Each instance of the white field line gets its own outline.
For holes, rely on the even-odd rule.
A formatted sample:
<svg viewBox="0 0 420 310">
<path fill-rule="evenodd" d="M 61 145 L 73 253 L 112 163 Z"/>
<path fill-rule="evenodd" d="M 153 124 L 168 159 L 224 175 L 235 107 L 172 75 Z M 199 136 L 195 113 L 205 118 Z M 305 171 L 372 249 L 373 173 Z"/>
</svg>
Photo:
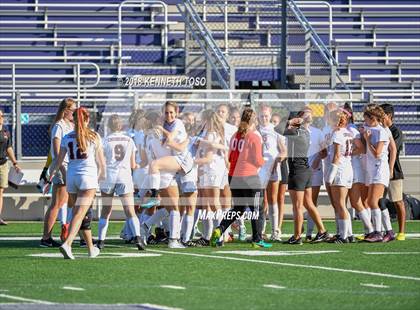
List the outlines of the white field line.
<svg viewBox="0 0 420 310">
<path fill-rule="evenodd" d="M 165 306 L 153 304 L 140 304 L 140 306 L 150 309 L 163 310 L 184 310 L 181 308 L 176 308 Z"/>
<path fill-rule="evenodd" d="M 281 289 L 286 289 L 284 288 L 286 287 L 277 285 L 271 284 L 265 284 L 262 286 L 266 288 Z"/>
<path fill-rule="evenodd" d="M 68 286 L 65 286 L 61 288 L 65 290 L 80 291 L 85 291 L 85 289 L 77 287 Z"/>
<path fill-rule="evenodd" d="M 50 305 L 54 304 L 54 303 L 46 301 L 34 299 L 25 298 L 17 296 L 15 296 L 4 294 L 0 294 L 0 298 L 4 298 L 14 300 L 20 301 L 33 303 L 40 304 L 50 304 Z"/>
<path fill-rule="evenodd" d="M 369 287 L 378 288 L 389 288 L 389 286 L 381 284 L 364 283 L 360 283 L 361 286 Z"/>
<path fill-rule="evenodd" d="M 338 268 L 312 265 L 295 264 L 291 263 L 277 262 L 261 260 L 251 259 L 245 258 L 231 257 L 216 255 L 210 255 L 181 252 L 166 251 L 160 250 L 148 250 L 149 252 L 153 252 L 167 254 L 181 255 L 219 259 L 248 262 L 255 263 L 293 267 L 331 271 L 358 274 L 381 277 L 407 280 L 420 281 L 420 277 L 404 276 L 391 274 L 371 272 L 367 271 L 347 269 Z"/>
<path fill-rule="evenodd" d="M 363 252 L 363 254 L 372 255 L 420 255 L 420 252 Z"/>
<path fill-rule="evenodd" d="M 186 288 L 182 286 L 168 285 L 160 285 L 161 288 L 165 288 L 179 290 L 185 290 Z"/>
</svg>

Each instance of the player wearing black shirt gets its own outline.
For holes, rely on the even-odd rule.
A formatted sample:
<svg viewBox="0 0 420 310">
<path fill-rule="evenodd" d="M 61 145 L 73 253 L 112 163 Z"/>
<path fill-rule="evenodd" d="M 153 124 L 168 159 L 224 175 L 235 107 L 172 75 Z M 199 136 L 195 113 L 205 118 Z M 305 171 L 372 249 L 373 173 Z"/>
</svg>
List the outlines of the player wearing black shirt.
<svg viewBox="0 0 420 310">
<path fill-rule="evenodd" d="M 399 232 L 396 239 L 400 241 L 405 240 L 405 220 L 406 216 L 405 207 L 403 200 L 403 181 L 404 177 L 401 165 L 399 160 L 399 156 L 403 146 L 403 135 L 401 130 L 393 123 L 394 113 L 394 107 L 390 104 L 382 104 L 381 107 L 385 112 L 384 125 L 389 128 L 391 132 L 396 145 L 397 151 L 396 159 L 393 170 L 391 173 L 391 177 L 390 184 L 388 190 L 388 194 L 391 201 L 393 202 L 397 212 L 397 216 L 399 225 Z"/>
</svg>

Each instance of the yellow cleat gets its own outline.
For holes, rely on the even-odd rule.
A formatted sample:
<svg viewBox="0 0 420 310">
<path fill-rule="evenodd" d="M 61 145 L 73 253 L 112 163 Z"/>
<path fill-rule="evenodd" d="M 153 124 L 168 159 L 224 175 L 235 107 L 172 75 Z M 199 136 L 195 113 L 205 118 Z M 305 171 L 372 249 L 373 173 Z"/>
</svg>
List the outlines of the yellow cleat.
<svg viewBox="0 0 420 310">
<path fill-rule="evenodd" d="M 405 233 L 398 233 L 396 237 L 396 240 L 401 241 L 405 241 L 406 239 Z"/>
<path fill-rule="evenodd" d="M 358 235 L 360 236 L 356 236 L 356 239 L 359 241 L 363 241 L 365 239 L 365 235 Z"/>
</svg>

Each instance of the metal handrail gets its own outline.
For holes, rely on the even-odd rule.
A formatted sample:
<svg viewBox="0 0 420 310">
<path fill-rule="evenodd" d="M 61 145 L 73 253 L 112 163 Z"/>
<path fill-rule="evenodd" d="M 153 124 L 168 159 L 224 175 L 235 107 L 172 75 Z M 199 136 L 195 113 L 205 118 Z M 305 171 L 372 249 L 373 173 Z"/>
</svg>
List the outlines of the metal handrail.
<svg viewBox="0 0 420 310">
<path fill-rule="evenodd" d="M 168 54 L 168 33 L 169 29 L 168 24 L 168 11 L 167 4 L 162 1 L 154 0 L 125 0 L 119 4 L 118 9 L 118 55 L 120 59 L 118 67 L 118 76 L 121 76 L 122 54 L 122 23 L 126 24 L 129 22 L 122 22 L 122 13 L 123 7 L 129 5 L 145 6 L 155 5 L 153 6 L 159 5 L 163 8 L 164 14 L 163 42 L 164 54 L 164 64 L 168 63 L 167 62 Z M 153 24 L 157 24 L 160 22 L 153 21 Z"/>
</svg>

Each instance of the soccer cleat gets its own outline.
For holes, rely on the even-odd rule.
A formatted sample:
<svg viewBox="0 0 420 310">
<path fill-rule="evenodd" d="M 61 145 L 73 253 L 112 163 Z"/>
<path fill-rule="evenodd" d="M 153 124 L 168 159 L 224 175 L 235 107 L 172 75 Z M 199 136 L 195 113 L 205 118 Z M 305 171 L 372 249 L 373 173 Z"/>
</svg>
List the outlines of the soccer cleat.
<svg viewBox="0 0 420 310">
<path fill-rule="evenodd" d="M 60 240 L 63 242 L 67 239 L 69 231 L 69 224 L 63 224 L 61 227 Z"/>
<path fill-rule="evenodd" d="M 48 240 L 41 239 L 40 243 L 40 247 L 60 247 L 62 244 L 58 242 L 57 242 L 51 238 L 47 239 Z"/>
<path fill-rule="evenodd" d="M 314 239 L 313 240 L 312 236 L 307 235 L 305 238 L 304 243 L 311 243 Z"/>
<path fill-rule="evenodd" d="M 98 249 L 101 250 L 104 248 L 104 240 L 97 240 L 96 244 L 95 244 Z"/>
<path fill-rule="evenodd" d="M 184 245 L 186 247 L 196 247 L 196 243 L 193 241 L 190 240 L 186 242 L 182 242 L 181 240 L 182 245 Z"/>
<path fill-rule="evenodd" d="M 150 234 L 150 230 L 148 226 L 147 227 L 146 223 L 142 223 L 140 226 L 140 235 L 143 239 L 143 241 L 147 246 L 147 239 Z"/>
<path fill-rule="evenodd" d="M 244 225 L 242 226 L 240 226 L 239 229 L 239 240 L 241 241 L 245 241 L 246 239 L 247 234 L 246 233 L 246 226 Z"/>
<path fill-rule="evenodd" d="M 175 249 L 182 249 L 187 248 L 176 239 L 170 239 L 168 243 L 168 248 Z"/>
<path fill-rule="evenodd" d="M 9 224 L 7 222 L 0 218 L 0 225 L 2 226 L 6 226 Z"/>
<path fill-rule="evenodd" d="M 391 230 L 387 232 L 386 233 L 383 238 L 383 242 L 390 242 L 396 239 L 394 232 Z"/>
<path fill-rule="evenodd" d="M 318 243 L 326 241 L 329 237 L 329 235 L 328 231 L 326 231 L 322 233 L 318 232 L 314 238 L 312 239 L 311 243 Z"/>
<path fill-rule="evenodd" d="M 263 240 L 258 241 L 260 242 L 254 242 L 252 243 L 252 247 L 257 249 L 262 248 L 271 248 L 273 244 L 267 243 Z"/>
<path fill-rule="evenodd" d="M 356 243 L 356 239 L 354 235 L 352 235 L 347 238 L 348 243 Z"/>
<path fill-rule="evenodd" d="M 135 239 L 135 243 L 139 251 L 141 251 L 145 250 L 146 245 L 145 244 L 143 241 L 143 240 L 140 236 L 136 236 Z"/>
<path fill-rule="evenodd" d="M 338 239 L 340 236 L 337 234 L 333 236 L 329 236 L 325 241 L 328 243 L 335 243 L 336 239 Z"/>
<path fill-rule="evenodd" d="M 223 240 L 223 243 L 229 243 L 234 242 L 234 237 L 232 233 L 231 233 L 226 234 L 228 235 L 224 234 L 223 238 L 220 239 Z"/>
<path fill-rule="evenodd" d="M 337 237 L 334 241 L 335 244 L 344 244 L 349 243 L 348 238 L 344 239 L 340 237 Z"/>
<path fill-rule="evenodd" d="M 160 204 L 160 200 L 155 197 L 151 197 L 147 202 L 141 205 L 142 208 L 151 208 L 157 206 L 161 205 Z"/>
<path fill-rule="evenodd" d="M 282 241 L 280 237 L 278 232 L 277 231 L 275 232 L 271 235 L 270 240 L 272 242 L 280 242 Z"/>
<path fill-rule="evenodd" d="M 222 235 L 222 232 L 220 228 L 216 228 L 213 232 L 211 236 L 210 243 L 210 244 L 212 247 L 216 247 L 217 245 L 217 243 Z"/>
<path fill-rule="evenodd" d="M 64 259 L 69 259 L 74 260 L 75 258 L 72 253 L 72 250 L 70 246 L 69 246 L 65 243 L 63 243 L 59 248 L 60 251 L 64 257 Z M 99 252 L 99 249 L 98 250 Z"/>
<path fill-rule="evenodd" d="M 91 251 L 89 251 L 88 257 L 90 258 L 94 258 L 98 256 L 100 253 L 100 249 L 96 247 L 93 247 Z"/>
<path fill-rule="evenodd" d="M 203 238 L 201 238 L 194 242 L 195 244 L 195 246 L 199 247 L 203 247 L 210 246 L 210 241 Z"/>
<path fill-rule="evenodd" d="M 381 242 L 383 241 L 383 237 L 382 237 L 381 233 L 377 232 L 374 232 L 365 237 L 364 241 L 371 243 L 377 242 Z"/>
<path fill-rule="evenodd" d="M 406 239 L 405 233 L 398 233 L 396 237 L 396 240 L 399 241 L 405 241 Z"/>
<path fill-rule="evenodd" d="M 302 239 L 303 238 L 299 238 L 297 239 L 293 236 L 292 236 L 286 241 L 282 243 L 286 244 L 297 245 L 301 245 L 303 244 Z"/>
<path fill-rule="evenodd" d="M 364 241 L 365 239 L 368 235 L 369 234 L 363 234 L 365 235 L 360 235 L 356 236 L 356 239 L 359 241 Z"/>
</svg>

